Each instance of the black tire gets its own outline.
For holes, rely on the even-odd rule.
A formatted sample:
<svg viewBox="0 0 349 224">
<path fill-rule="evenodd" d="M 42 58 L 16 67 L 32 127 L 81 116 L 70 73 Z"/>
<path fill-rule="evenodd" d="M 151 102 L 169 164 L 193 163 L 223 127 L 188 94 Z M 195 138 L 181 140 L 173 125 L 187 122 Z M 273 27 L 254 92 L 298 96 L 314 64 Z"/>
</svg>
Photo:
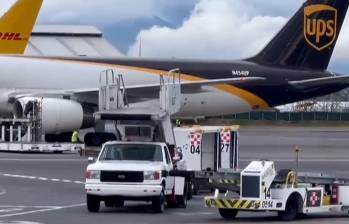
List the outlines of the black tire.
<svg viewBox="0 0 349 224">
<path fill-rule="evenodd" d="M 227 220 L 231 220 L 235 218 L 237 216 L 238 210 L 232 209 L 219 209 L 219 213 L 221 216 L 223 218 Z"/>
<path fill-rule="evenodd" d="M 297 195 L 291 195 L 287 201 L 285 209 L 285 211 L 278 212 L 278 215 L 281 220 L 286 221 L 290 221 L 295 220 L 298 216 L 299 218 L 299 212 L 301 211 L 302 203 L 301 205 L 302 201 L 301 196 Z"/>
<path fill-rule="evenodd" d="M 124 205 L 124 200 L 122 199 L 116 199 L 118 200 L 114 201 L 114 206 L 118 208 L 122 208 Z"/>
<path fill-rule="evenodd" d="M 95 213 L 99 212 L 100 206 L 100 199 L 96 196 L 91 195 L 87 195 L 86 200 L 87 198 L 87 208 L 89 212 Z"/>
<path fill-rule="evenodd" d="M 177 196 L 176 198 L 178 205 L 178 207 L 182 208 L 186 208 L 187 207 L 188 195 L 188 183 L 185 183 L 183 194 L 182 196 Z"/>
<path fill-rule="evenodd" d="M 102 137 L 98 134 L 96 133 L 92 136 L 91 141 L 92 146 L 99 146 L 103 144 L 102 139 Z"/>
<path fill-rule="evenodd" d="M 105 207 L 112 208 L 114 207 L 114 201 L 110 200 L 107 200 L 104 202 L 105 206 Z"/>
<path fill-rule="evenodd" d="M 165 200 L 164 189 L 159 196 L 153 198 L 152 203 L 152 209 L 154 213 L 163 213 L 165 209 L 165 202 L 166 198 Z"/>
<path fill-rule="evenodd" d="M 52 153 L 57 154 L 63 154 L 63 151 L 55 151 Z"/>
<path fill-rule="evenodd" d="M 189 200 L 191 200 L 193 197 L 193 191 L 194 187 L 192 182 L 188 182 L 187 189 L 188 189 L 187 198 Z"/>
<path fill-rule="evenodd" d="M 199 191 L 199 189 L 196 185 L 196 184 L 193 183 L 193 187 L 192 185 L 193 192 L 192 190 L 193 194 L 192 192 L 193 195 L 198 195 Z"/>
</svg>

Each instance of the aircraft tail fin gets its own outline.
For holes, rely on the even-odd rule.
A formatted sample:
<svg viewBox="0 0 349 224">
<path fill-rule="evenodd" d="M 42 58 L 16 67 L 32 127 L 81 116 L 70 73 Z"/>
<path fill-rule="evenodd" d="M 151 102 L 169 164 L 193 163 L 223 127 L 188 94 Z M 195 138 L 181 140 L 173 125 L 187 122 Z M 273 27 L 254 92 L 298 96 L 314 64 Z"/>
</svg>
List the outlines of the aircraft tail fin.
<svg viewBox="0 0 349 224">
<path fill-rule="evenodd" d="M 41 7 L 43 0 L 18 0 L 0 19 L 0 54 L 23 54 L 26 48 L 32 32 L 35 23 Z"/>
<path fill-rule="evenodd" d="M 336 43 L 346 15 L 348 8 L 349 0 L 307 0 L 302 7 L 290 20 L 262 51 L 256 56 L 247 60 L 262 64 L 281 66 L 301 67 L 309 69 L 326 70 L 328 66 Z"/>
</svg>

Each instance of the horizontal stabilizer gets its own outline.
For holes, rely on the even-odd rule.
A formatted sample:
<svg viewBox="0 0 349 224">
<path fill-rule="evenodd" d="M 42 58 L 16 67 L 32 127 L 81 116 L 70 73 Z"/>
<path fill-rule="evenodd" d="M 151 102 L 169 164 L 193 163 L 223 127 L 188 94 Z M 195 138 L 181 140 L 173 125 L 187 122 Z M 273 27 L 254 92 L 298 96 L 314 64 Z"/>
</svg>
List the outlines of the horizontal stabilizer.
<svg viewBox="0 0 349 224">
<path fill-rule="evenodd" d="M 332 76 L 334 77 L 330 77 L 322 78 L 312 79 L 297 81 L 290 81 L 289 84 L 297 88 L 303 89 L 307 89 L 316 88 L 323 86 L 338 85 L 342 84 L 345 85 L 349 85 L 349 76 Z"/>
</svg>

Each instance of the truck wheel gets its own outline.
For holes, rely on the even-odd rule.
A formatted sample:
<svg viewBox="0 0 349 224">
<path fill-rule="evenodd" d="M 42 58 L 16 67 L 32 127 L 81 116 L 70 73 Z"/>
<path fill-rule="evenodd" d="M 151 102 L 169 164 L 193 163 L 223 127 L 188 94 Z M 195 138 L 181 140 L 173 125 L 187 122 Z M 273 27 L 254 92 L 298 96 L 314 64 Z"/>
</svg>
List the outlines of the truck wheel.
<svg viewBox="0 0 349 224">
<path fill-rule="evenodd" d="M 114 201 L 114 206 L 118 208 L 122 208 L 124 205 L 124 200 L 122 199 L 118 199 Z"/>
<path fill-rule="evenodd" d="M 111 200 L 107 200 L 104 202 L 105 206 L 106 207 L 110 208 L 114 207 L 114 202 Z"/>
<path fill-rule="evenodd" d="M 152 201 L 152 209 L 154 213 L 163 213 L 165 209 L 165 199 L 164 190 L 163 190 L 160 195 L 160 196 L 155 197 Z"/>
<path fill-rule="evenodd" d="M 190 200 L 193 198 L 193 187 L 194 187 L 192 182 L 188 182 L 187 188 L 188 190 L 187 199 Z"/>
<path fill-rule="evenodd" d="M 193 185 L 193 195 L 198 195 L 199 194 L 199 190 L 197 186 L 195 185 Z"/>
<path fill-rule="evenodd" d="M 219 209 L 219 214 L 220 212 L 221 217 L 227 220 L 231 220 L 235 218 L 238 212 L 238 210 L 232 209 Z"/>
<path fill-rule="evenodd" d="M 187 206 L 188 194 L 188 184 L 186 183 L 184 187 L 183 195 L 181 196 L 177 196 L 176 199 L 179 207 L 184 208 L 188 207 Z"/>
<path fill-rule="evenodd" d="M 278 213 L 279 218 L 284 221 L 290 221 L 294 220 L 298 217 L 298 213 L 301 211 L 300 206 L 302 206 L 302 201 L 303 203 L 301 196 L 300 196 L 296 194 L 292 194 L 287 201 L 285 209 L 285 211 L 282 211 Z"/>
<path fill-rule="evenodd" d="M 95 213 L 99 212 L 100 206 L 100 201 L 98 197 L 91 195 L 87 195 L 87 208 L 89 212 Z"/>
</svg>

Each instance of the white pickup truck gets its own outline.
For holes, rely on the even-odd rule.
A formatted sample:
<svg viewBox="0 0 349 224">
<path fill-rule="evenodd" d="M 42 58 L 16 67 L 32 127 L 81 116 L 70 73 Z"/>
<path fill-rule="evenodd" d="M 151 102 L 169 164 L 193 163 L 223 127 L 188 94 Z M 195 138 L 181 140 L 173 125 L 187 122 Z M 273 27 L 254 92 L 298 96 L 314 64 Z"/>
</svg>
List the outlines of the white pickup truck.
<svg viewBox="0 0 349 224">
<path fill-rule="evenodd" d="M 96 161 L 89 157 L 89 161 L 94 162 L 87 167 L 85 188 L 87 195 L 87 209 L 91 212 L 98 212 L 100 208 L 100 202 L 103 201 L 106 207 L 122 207 L 125 200 L 140 201 L 148 201 L 152 202 L 152 210 L 156 213 L 162 213 L 165 208 L 165 202 L 169 207 L 177 206 L 186 207 L 187 201 L 188 183 L 185 177 L 178 175 L 180 171 L 176 174 L 167 145 L 163 143 L 127 142 L 109 142 L 104 145 Z"/>
</svg>

